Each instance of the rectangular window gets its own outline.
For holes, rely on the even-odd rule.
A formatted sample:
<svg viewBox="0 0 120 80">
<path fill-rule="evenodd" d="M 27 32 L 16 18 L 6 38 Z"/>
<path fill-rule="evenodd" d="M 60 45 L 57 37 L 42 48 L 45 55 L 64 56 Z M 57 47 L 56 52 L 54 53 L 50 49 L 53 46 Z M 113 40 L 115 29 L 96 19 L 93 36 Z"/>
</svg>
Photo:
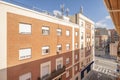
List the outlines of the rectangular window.
<svg viewBox="0 0 120 80">
<path fill-rule="evenodd" d="M 83 62 L 81 62 L 81 67 L 83 67 Z"/>
<path fill-rule="evenodd" d="M 57 70 L 62 68 L 62 61 L 56 61 L 58 62 L 57 65 Z"/>
<path fill-rule="evenodd" d="M 42 34 L 44 35 L 48 35 L 49 33 L 49 27 L 42 27 Z"/>
<path fill-rule="evenodd" d="M 66 44 L 66 50 L 70 50 L 70 44 Z"/>
<path fill-rule="evenodd" d="M 31 25 L 30 24 L 20 23 L 19 24 L 19 33 L 22 34 L 31 34 Z"/>
<path fill-rule="evenodd" d="M 78 59 L 78 55 L 75 55 L 75 59 L 77 60 Z"/>
<path fill-rule="evenodd" d="M 62 49 L 62 45 L 57 45 L 57 52 L 60 52 Z"/>
<path fill-rule="evenodd" d="M 42 55 L 44 55 L 48 54 L 50 50 L 49 51 L 49 46 L 44 46 L 46 47 L 42 47 Z"/>
<path fill-rule="evenodd" d="M 84 24 L 81 20 L 81 25 L 83 28 Z"/>
<path fill-rule="evenodd" d="M 70 60 L 69 58 L 66 58 L 66 64 L 69 64 Z"/>
<path fill-rule="evenodd" d="M 66 78 L 70 77 L 69 76 L 69 71 L 66 71 Z"/>
<path fill-rule="evenodd" d="M 66 36 L 70 36 L 70 31 L 68 30 L 66 30 Z"/>
<path fill-rule="evenodd" d="M 28 59 L 26 58 L 31 58 L 31 48 L 26 48 L 28 49 L 20 49 L 19 52 L 19 60 Z"/>
<path fill-rule="evenodd" d="M 49 64 L 42 67 L 42 75 L 45 76 L 49 75 Z"/>
<path fill-rule="evenodd" d="M 78 70 L 78 66 L 76 66 L 75 68 L 76 72 Z"/>
<path fill-rule="evenodd" d="M 83 49 L 83 43 L 81 43 L 81 49 Z"/>
<path fill-rule="evenodd" d="M 50 73 L 51 68 L 50 70 L 51 66 L 50 60 L 49 62 L 43 63 L 41 65 L 41 75 L 42 79 L 45 79 Z"/>
<path fill-rule="evenodd" d="M 78 48 L 78 43 L 75 43 L 75 48 Z"/>
<path fill-rule="evenodd" d="M 83 31 L 81 34 L 81 39 L 83 39 Z"/>
<path fill-rule="evenodd" d="M 78 36 L 78 32 L 76 30 L 75 35 Z"/>
<path fill-rule="evenodd" d="M 58 36 L 62 35 L 62 30 L 61 29 L 57 29 L 57 34 Z"/>
<path fill-rule="evenodd" d="M 24 74 L 20 76 L 19 75 L 19 80 L 31 80 L 31 72 Z"/>
<path fill-rule="evenodd" d="M 62 57 L 57 59 L 56 60 L 56 70 L 58 70 L 62 68 L 63 66 L 63 58 Z"/>
</svg>

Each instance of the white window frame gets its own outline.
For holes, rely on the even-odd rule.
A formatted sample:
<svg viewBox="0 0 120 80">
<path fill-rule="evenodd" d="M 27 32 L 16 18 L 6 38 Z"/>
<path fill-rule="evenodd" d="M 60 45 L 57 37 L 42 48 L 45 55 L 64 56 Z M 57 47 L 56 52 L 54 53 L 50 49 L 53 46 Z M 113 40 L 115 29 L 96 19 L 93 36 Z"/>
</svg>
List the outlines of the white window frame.
<svg viewBox="0 0 120 80">
<path fill-rule="evenodd" d="M 75 48 L 78 48 L 78 43 L 75 43 Z"/>
<path fill-rule="evenodd" d="M 51 72 L 51 61 L 47 61 L 49 62 L 42 63 L 40 66 L 41 71 L 40 69 L 41 73 L 41 76 L 40 74 L 41 78 L 46 75 L 43 75 L 42 68 L 48 65 L 49 65 L 49 73 L 48 74 L 52 73 Z"/>
<path fill-rule="evenodd" d="M 43 26 L 42 29 L 42 35 L 49 35 L 50 31 L 49 27 L 45 26 Z M 47 32 L 46 33 L 44 32 L 43 34 L 43 30 Z"/>
<path fill-rule="evenodd" d="M 70 58 L 68 58 L 70 57 L 66 58 L 66 64 L 69 64 L 70 62 Z"/>
<path fill-rule="evenodd" d="M 42 55 L 46 55 L 49 54 L 50 50 L 50 47 L 48 46 L 43 46 L 42 49 Z M 48 53 L 44 53 L 44 50 L 47 50 L 48 48 Z"/>
<path fill-rule="evenodd" d="M 66 49 L 67 51 L 70 50 L 70 44 L 66 44 Z"/>
<path fill-rule="evenodd" d="M 81 39 L 85 38 L 83 37 L 84 35 L 83 31 L 82 33 L 81 31 Z"/>
<path fill-rule="evenodd" d="M 62 35 L 62 29 L 58 28 L 57 31 L 57 35 L 60 36 Z"/>
<path fill-rule="evenodd" d="M 31 34 L 32 32 L 32 25 L 31 24 L 23 23 L 19 23 L 19 33 L 22 34 Z"/>
<path fill-rule="evenodd" d="M 78 66 L 76 65 L 75 67 L 75 71 L 77 71 L 78 70 Z"/>
<path fill-rule="evenodd" d="M 58 45 L 57 46 L 57 52 L 60 52 L 62 49 L 62 45 L 60 44 Z M 61 50 L 58 49 L 61 47 Z"/>
<path fill-rule="evenodd" d="M 78 36 L 78 31 L 77 32 L 76 30 L 75 35 Z"/>
<path fill-rule="evenodd" d="M 60 61 L 61 63 L 60 62 L 61 66 L 62 69 L 63 65 L 63 57 L 59 57 L 61 58 L 57 58 L 56 61 L 56 70 L 58 70 L 57 68 L 57 64 L 58 66 Z"/>
<path fill-rule="evenodd" d="M 75 57 L 76 61 L 78 59 L 78 55 L 76 53 Z"/>
<path fill-rule="evenodd" d="M 70 71 L 68 71 L 70 70 L 66 71 L 66 77 L 67 79 L 70 75 Z"/>
<path fill-rule="evenodd" d="M 81 50 L 84 48 L 83 41 L 81 44 Z"/>
<path fill-rule="evenodd" d="M 25 80 L 29 79 L 32 80 L 31 77 L 32 76 L 31 72 L 27 72 L 29 73 L 26 73 L 22 75 L 19 76 L 19 80 Z"/>
<path fill-rule="evenodd" d="M 81 21 L 81 26 L 84 27 L 84 23 L 85 22 Z"/>
<path fill-rule="evenodd" d="M 31 58 L 31 52 L 32 54 L 31 48 L 25 48 L 23 49 L 19 49 L 19 60 L 23 60 L 26 59 Z"/>
<path fill-rule="evenodd" d="M 66 30 L 66 36 L 70 36 L 70 31 L 68 30 Z"/>
</svg>

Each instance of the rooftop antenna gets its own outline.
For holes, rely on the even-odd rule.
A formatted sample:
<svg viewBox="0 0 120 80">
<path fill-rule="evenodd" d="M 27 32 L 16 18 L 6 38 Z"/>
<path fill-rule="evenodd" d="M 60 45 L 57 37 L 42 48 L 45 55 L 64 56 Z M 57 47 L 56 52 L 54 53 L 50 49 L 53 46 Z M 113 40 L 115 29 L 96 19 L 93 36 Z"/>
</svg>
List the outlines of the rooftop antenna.
<svg viewBox="0 0 120 80">
<path fill-rule="evenodd" d="M 80 9 L 80 13 L 83 14 L 83 7 L 81 5 Z"/>
<path fill-rule="evenodd" d="M 64 14 L 64 4 L 60 5 L 60 6 L 62 14 L 63 16 Z"/>
<path fill-rule="evenodd" d="M 68 16 L 69 12 L 69 8 L 67 8 L 66 11 L 66 16 Z"/>
</svg>

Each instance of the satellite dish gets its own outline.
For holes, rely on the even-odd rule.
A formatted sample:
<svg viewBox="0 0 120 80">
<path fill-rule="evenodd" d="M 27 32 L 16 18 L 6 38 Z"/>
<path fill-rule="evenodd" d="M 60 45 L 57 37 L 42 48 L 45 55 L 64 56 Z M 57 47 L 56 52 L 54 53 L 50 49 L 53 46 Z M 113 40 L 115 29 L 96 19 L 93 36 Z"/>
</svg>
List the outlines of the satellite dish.
<svg viewBox="0 0 120 80">
<path fill-rule="evenodd" d="M 57 18 L 61 18 L 62 17 L 62 13 L 60 11 L 56 10 L 53 11 L 54 16 L 59 17 Z"/>
</svg>

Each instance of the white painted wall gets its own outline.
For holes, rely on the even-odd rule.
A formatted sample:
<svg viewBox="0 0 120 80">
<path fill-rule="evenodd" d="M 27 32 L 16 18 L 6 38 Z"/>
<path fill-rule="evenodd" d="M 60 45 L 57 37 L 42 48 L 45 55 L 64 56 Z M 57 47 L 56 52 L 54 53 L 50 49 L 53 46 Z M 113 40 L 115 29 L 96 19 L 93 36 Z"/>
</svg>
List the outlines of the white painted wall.
<svg viewBox="0 0 120 80">
<path fill-rule="evenodd" d="M 0 5 L 0 12 L 1 10 L 0 15 L 0 80 L 7 80 L 7 74 L 6 70 L 7 64 L 7 23 L 6 25 L 7 21 L 6 16 L 6 11 L 5 13 L 4 7 L 2 7 L 1 3 Z"/>
</svg>

